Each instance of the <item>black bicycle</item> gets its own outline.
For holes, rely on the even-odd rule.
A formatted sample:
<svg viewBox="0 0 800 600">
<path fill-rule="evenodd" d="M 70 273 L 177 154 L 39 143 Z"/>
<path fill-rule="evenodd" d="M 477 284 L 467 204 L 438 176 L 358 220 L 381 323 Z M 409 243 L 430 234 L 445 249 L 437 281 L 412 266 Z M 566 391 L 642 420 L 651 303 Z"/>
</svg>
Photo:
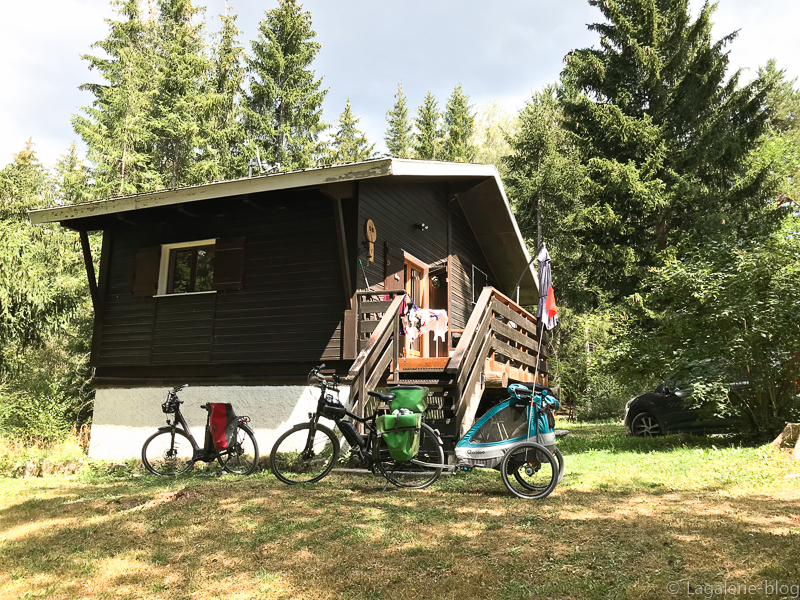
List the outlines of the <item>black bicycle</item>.
<svg viewBox="0 0 800 600">
<path fill-rule="evenodd" d="M 430 485 L 441 475 L 444 458 L 442 443 L 438 433 L 425 423 L 421 423 L 419 451 L 410 461 L 398 462 L 393 459 L 375 424 L 377 417 L 389 409 L 379 406 L 377 411 L 368 417 L 362 418 L 347 410 L 338 399 L 340 377 L 333 375 L 331 384 L 321 372 L 326 365 L 322 364 L 309 372 L 309 382 L 316 380 L 321 391 L 316 412 L 311 414 L 308 422 L 296 425 L 279 437 L 271 451 L 270 464 L 273 474 L 281 481 L 289 485 L 317 482 L 329 474 L 338 461 L 341 449 L 339 439 L 331 429 L 319 423 L 320 416 L 333 420 L 350 448 L 351 461 L 358 467 L 365 467 L 386 478 L 388 482 L 400 487 L 421 489 Z M 394 394 L 369 391 L 367 395 L 371 395 L 387 406 L 395 396 Z M 367 435 L 360 434 L 354 422 L 362 424 Z"/>
<path fill-rule="evenodd" d="M 193 436 L 180 410 L 181 401 L 177 395 L 185 386 L 176 386 L 167 392 L 166 400 L 162 405 L 162 410 L 167 416 L 167 426 L 159 428 L 157 432 L 146 440 L 142 449 L 142 461 L 146 469 L 154 475 L 167 476 L 175 476 L 183 474 L 192 469 L 197 461 L 210 462 L 217 461 L 224 472 L 241 475 L 251 475 L 258 468 L 259 452 L 254 433 L 248 424 L 250 417 L 242 416 L 235 417 L 236 421 L 232 439 L 224 441 L 223 448 L 218 450 L 213 444 L 209 424 L 206 428 L 206 440 L 204 446 L 200 447 Z M 212 407 L 209 403 L 199 407 L 208 411 L 210 420 Z M 174 415 L 174 419 L 170 420 L 170 415 Z"/>
</svg>

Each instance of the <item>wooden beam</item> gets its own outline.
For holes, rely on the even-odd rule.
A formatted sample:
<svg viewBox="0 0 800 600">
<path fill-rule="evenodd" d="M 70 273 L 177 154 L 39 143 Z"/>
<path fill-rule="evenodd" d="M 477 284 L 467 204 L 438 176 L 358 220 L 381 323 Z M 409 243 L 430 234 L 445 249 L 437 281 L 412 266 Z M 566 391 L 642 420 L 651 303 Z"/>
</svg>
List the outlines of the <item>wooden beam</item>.
<svg viewBox="0 0 800 600">
<path fill-rule="evenodd" d="M 348 256 L 341 199 L 333 199 L 333 206 L 335 223 L 343 281 L 344 292 L 346 301 L 346 310 L 351 310 L 354 308 L 352 304 L 353 292 L 351 283 L 349 258 Z"/>
<path fill-rule="evenodd" d="M 79 232 L 83 256 L 89 284 L 91 297 L 96 316 L 100 311 L 100 302 L 96 277 L 91 252 L 91 248 L 89 243 L 88 234 L 85 230 Z"/>
<path fill-rule="evenodd" d="M 102 234 L 102 244 L 100 258 L 100 264 L 98 286 L 98 292 L 99 310 L 95 309 L 92 337 L 92 341 L 90 357 L 90 365 L 94 367 L 98 367 L 100 345 L 102 334 L 102 325 L 104 313 L 104 308 L 107 286 L 113 230 L 105 230 Z"/>
<path fill-rule="evenodd" d="M 343 200 L 356 198 L 357 194 L 356 185 L 355 181 L 346 181 L 344 182 L 337 182 L 324 185 L 319 188 L 321 192 L 334 200 Z"/>
</svg>

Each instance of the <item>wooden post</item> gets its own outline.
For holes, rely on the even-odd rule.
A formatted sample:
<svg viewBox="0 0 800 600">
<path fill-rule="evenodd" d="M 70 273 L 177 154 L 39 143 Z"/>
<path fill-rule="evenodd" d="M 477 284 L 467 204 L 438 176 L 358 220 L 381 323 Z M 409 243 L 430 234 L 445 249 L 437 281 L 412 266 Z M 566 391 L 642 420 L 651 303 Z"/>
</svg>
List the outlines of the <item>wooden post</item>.
<svg viewBox="0 0 800 600">
<path fill-rule="evenodd" d="M 397 384 L 399 381 L 400 337 L 400 316 L 399 313 L 394 316 L 393 343 L 393 379 Z"/>
<path fill-rule="evenodd" d="M 485 373 L 485 386 L 488 388 L 508 388 L 508 373 L 501 371 L 491 371 L 487 370 Z"/>
<path fill-rule="evenodd" d="M 96 314 L 99 312 L 100 304 L 98 289 L 88 236 L 86 231 L 79 231 L 84 261 L 88 279 L 93 307 Z"/>
</svg>

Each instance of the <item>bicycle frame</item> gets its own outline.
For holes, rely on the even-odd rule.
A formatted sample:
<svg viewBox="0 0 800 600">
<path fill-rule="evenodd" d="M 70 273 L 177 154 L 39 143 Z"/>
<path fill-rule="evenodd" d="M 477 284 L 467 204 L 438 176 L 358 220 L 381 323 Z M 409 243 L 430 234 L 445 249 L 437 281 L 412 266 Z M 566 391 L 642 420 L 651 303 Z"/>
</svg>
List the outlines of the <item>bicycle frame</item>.
<svg viewBox="0 0 800 600">
<path fill-rule="evenodd" d="M 212 462 L 223 454 L 216 450 L 208 451 L 203 447 L 199 446 L 188 425 L 179 407 L 183 402 L 179 400 L 176 392 L 170 391 L 167 394 L 167 402 L 174 401 L 175 405 L 174 419 L 171 423 L 168 413 L 167 420 L 167 426 L 158 427 L 158 431 L 169 431 L 174 437 L 174 431 L 180 428 L 186 435 L 192 446 L 192 461 Z"/>
<path fill-rule="evenodd" d="M 303 457 L 309 457 L 313 451 L 313 443 L 316 431 L 316 427 L 321 417 L 331 418 L 337 426 L 344 437 L 353 449 L 357 447 L 359 456 L 372 466 L 372 454 L 371 449 L 377 434 L 375 426 L 376 414 L 363 418 L 349 411 L 340 402 L 334 402 L 332 397 L 327 392 L 339 392 L 337 384 L 329 385 L 324 378 L 319 378 L 320 396 L 318 400 L 316 412 L 309 414 L 311 426 L 309 430 L 309 436 L 305 447 L 302 453 Z M 366 436 L 358 433 L 351 422 L 361 423 L 368 432 Z M 327 409 L 331 409 L 327 412 L 333 416 L 329 417 L 325 414 Z M 347 416 L 353 421 L 346 421 Z"/>
</svg>

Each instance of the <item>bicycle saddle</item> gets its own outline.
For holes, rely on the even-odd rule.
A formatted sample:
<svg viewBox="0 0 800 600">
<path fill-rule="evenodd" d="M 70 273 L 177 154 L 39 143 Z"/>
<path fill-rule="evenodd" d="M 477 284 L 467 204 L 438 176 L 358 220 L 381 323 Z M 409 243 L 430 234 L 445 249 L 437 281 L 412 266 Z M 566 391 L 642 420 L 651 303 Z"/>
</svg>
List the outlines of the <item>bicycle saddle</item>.
<svg viewBox="0 0 800 600">
<path fill-rule="evenodd" d="M 395 398 L 395 394 L 390 392 L 388 393 L 384 393 L 373 391 L 369 391 L 366 393 L 370 396 L 377 398 L 383 402 L 389 403 Z"/>
</svg>

